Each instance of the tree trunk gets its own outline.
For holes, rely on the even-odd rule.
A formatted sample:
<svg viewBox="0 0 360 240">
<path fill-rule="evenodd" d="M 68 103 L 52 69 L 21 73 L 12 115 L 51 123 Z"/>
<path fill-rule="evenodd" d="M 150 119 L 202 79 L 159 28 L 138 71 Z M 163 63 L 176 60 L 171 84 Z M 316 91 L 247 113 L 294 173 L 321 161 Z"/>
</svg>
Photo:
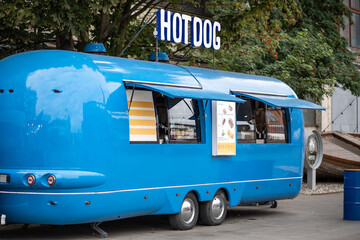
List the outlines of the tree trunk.
<svg viewBox="0 0 360 240">
<path fill-rule="evenodd" d="M 117 32 L 117 34 L 119 41 L 116 45 L 115 51 L 114 54 L 115 56 L 119 56 L 121 52 L 124 48 L 125 47 L 126 31 L 127 27 L 129 23 L 129 20 L 127 19 L 121 22 Z"/>
<path fill-rule="evenodd" d="M 105 43 L 107 40 L 109 36 L 110 27 L 109 29 L 110 21 L 110 17 L 109 13 L 103 13 L 102 11 L 101 15 L 100 28 L 98 37 L 98 41 L 101 43 Z"/>
<path fill-rule="evenodd" d="M 65 50 L 69 50 L 73 51 L 74 49 L 74 42 L 72 38 L 73 37 L 67 37 L 66 34 L 57 34 L 56 37 L 56 48 L 59 49 Z"/>
<path fill-rule="evenodd" d="M 87 41 L 83 39 L 79 39 L 78 43 L 76 44 L 76 48 L 78 52 L 82 52 L 84 50 L 85 46 L 87 43 Z"/>
</svg>

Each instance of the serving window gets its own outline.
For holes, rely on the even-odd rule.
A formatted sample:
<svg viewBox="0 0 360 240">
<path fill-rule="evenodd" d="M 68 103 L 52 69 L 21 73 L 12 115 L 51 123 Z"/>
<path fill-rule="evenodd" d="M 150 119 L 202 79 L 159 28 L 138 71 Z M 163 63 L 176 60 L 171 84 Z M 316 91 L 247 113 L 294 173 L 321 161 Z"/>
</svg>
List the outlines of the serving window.
<svg viewBox="0 0 360 240">
<path fill-rule="evenodd" d="M 253 101 L 246 101 L 246 102 L 241 104 L 241 103 L 236 104 L 236 110 L 237 131 L 237 138 L 238 142 L 254 142 L 256 141 L 255 128 L 255 121 Z"/>
<path fill-rule="evenodd" d="M 286 136 L 286 117 L 285 119 L 286 114 L 284 109 L 279 109 L 268 106 L 266 110 L 265 118 L 266 118 L 267 139 L 267 142 L 284 143 L 288 142 L 287 141 Z"/>
<path fill-rule="evenodd" d="M 176 143 L 200 143 L 201 141 L 199 109 L 198 106 L 198 101 L 190 98 L 170 98 L 161 94 L 161 93 L 147 90 L 137 89 L 127 89 L 128 106 L 130 107 L 129 114 L 130 142 L 133 143 L 157 143 L 161 144 Z"/>
<path fill-rule="evenodd" d="M 185 99 L 175 99 L 167 98 L 168 121 L 169 131 L 168 136 L 169 134 L 170 141 L 188 142 L 199 142 L 200 138 L 199 129 L 200 122 L 199 124 L 199 114 L 197 102 L 196 100 L 189 99 L 183 98 Z"/>
<path fill-rule="evenodd" d="M 244 100 L 248 100 L 244 103 L 237 103 L 236 107 L 237 111 L 237 143 L 284 143 L 288 142 L 287 135 L 287 128 L 286 113 L 285 109 L 281 108 L 275 108 L 268 105 L 262 102 L 253 99 L 247 98 L 243 98 Z"/>
</svg>

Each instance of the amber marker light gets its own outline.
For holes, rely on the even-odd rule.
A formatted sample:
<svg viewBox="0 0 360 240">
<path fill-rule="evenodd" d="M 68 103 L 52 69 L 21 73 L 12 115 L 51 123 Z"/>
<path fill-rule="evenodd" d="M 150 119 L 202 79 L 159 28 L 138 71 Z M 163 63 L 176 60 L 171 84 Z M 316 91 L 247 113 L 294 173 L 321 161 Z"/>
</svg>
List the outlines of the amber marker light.
<svg viewBox="0 0 360 240">
<path fill-rule="evenodd" d="M 63 91 L 58 89 L 56 89 L 51 90 L 55 93 L 61 93 Z"/>
<path fill-rule="evenodd" d="M 148 199 L 148 196 L 145 196 L 144 199 Z"/>
<path fill-rule="evenodd" d="M 86 201 L 85 203 L 86 205 L 90 205 L 92 203 L 90 201 Z"/>
</svg>

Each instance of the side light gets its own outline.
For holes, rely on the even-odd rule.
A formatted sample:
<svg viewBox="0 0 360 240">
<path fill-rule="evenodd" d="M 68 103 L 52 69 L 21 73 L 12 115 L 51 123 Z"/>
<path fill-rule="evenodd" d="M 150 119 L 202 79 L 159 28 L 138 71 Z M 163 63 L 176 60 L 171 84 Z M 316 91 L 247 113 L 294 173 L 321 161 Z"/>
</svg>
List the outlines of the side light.
<svg viewBox="0 0 360 240">
<path fill-rule="evenodd" d="M 51 186 L 55 184 L 56 180 L 55 176 L 53 175 L 49 175 L 47 179 L 47 183 Z"/>
<path fill-rule="evenodd" d="M 31 174 L 27 176 L 27 182 L 29 186 L 31 186 L 35 184 L 36 180 L 35 176 Z"/>
</svg>

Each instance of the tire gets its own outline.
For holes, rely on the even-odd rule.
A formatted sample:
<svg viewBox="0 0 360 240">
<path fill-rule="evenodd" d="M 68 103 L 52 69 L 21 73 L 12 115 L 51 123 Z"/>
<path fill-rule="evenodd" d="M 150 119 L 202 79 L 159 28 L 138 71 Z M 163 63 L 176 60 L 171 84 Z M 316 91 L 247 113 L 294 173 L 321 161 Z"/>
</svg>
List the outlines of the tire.
<svg viewBox="0 0 360 240">
<path fill-rule="evenodd" d="M 218 190 L 215 194 L 212 200 L 211 201 L 203 202 L 200 205 L 200 219 L 203 224 L 211 226 L 218 225 L 222 224 L 224 221 L 226 217 L 228 204 L 227 201 L 225 194 L 222 190 Z"/>
<path fill-rule="evenodd" d="M 272 201 L 271 200 L 271 204 L 270 208 L 277 208 L 277 204 L 278 205 L 276 200 Z"/>
<path fill-rule="evenodd" d="M 193 228 L 196 224 L 198 220 L 199 214 L 199 207 L 197 199 L 194 193 L 190 192 L 185 196 L 185 197 L 182 203 L 180 212 L 176 214 L 172 215 L 169 215 L 169 221 L 172 227 L 176 230 L 188 230 Z"/>
</svg>

